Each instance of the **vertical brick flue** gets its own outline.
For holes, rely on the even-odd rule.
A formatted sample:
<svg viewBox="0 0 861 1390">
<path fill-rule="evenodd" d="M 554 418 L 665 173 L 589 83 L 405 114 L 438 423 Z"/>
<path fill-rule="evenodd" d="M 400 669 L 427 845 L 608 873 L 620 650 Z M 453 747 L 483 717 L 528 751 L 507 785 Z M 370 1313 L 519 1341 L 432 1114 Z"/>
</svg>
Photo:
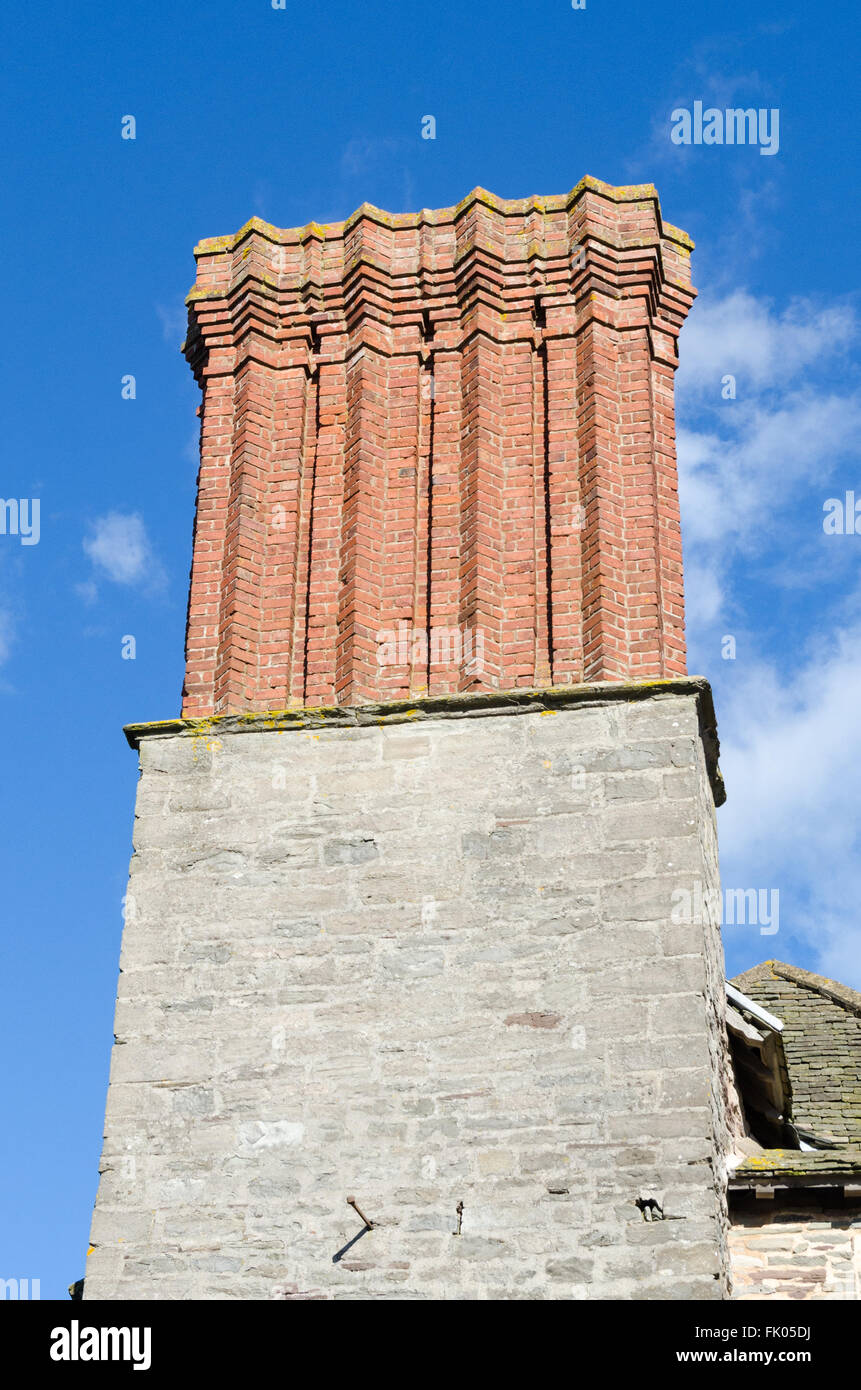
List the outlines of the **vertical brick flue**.
<svg viewBox="0 0 861 1390">
<path fill-rule="evenodd" d="M 365 204 L 346 223 L 279 230 L 254 218 L 234 236 L 206 240 L 197 247 L 198 278 L 190 296 L 186 355 L 203 390 L 201 456 L 188 623 L 184 714 L 196 715 L 615 680 L 647 680 L 685 673 L 683 590 L 673 413 L 676 338 L 692 301 L 689 237 L 663 221 L 653 186 L 615 188 L 587 177 L 567 196 L 503 201 L 478 188 L 455 208 L 393 216 Z"/>
</svg>

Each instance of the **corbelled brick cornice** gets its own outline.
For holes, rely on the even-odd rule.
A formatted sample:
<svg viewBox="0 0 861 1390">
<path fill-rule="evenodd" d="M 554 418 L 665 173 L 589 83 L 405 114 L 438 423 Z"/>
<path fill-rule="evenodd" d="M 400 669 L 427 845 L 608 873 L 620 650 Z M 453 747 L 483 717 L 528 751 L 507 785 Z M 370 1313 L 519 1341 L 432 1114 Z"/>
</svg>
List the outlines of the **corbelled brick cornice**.
<svg viewBox="0 0 861 1390">
<path fill-rule="evenodd" d="M 185 714 L 201 714 L 608 680 L 684 675 L 683 602 L 672 399 L 677 336 L 692 301 L 689 237 L 663 222 L 652 185 L 616 188 L 588 178 L 562 197 L 501 200 L 478 188 L 454 208 L 393 216 L 365 204 L 345 223 L 280 230 L 254 218 L 235 235 L 200 242 L 185 352 L 204 393 L 198 506 L 188 632 Z M 387 634 L 399 634 L 394 660 L 379 659 Z M 432 646 L 440 631 L 457 635 L 458 648 Z"/>
</svg>

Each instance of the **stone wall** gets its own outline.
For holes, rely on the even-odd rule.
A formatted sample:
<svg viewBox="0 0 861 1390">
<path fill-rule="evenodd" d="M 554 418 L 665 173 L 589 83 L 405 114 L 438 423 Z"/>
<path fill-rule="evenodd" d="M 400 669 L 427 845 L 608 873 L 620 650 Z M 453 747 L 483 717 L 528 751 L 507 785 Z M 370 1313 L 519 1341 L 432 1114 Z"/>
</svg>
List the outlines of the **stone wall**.
<svg viewBox="0 0 861 1390">
<path fill-rule="evenodd" d="M 778 1199 L 759 1201 L 756 1208 L 733 1213 L 730 1238 L 734 1298 L 745 1300 L 861 1299 L 861 1199 L 839 1206 L 827 1205 L 813 1192 L 802 1207 L 784 1208 Z"/>
<path fill-rule="evenodd" d="M 541 699 L 414 710 L 399 723 L 367 711 L 337 711 L 338 725 L 297 714 L 290 726 L 261 716 L 151 728 L 140 740 L 141 769 L 103 1159 L 85 1290 L 86 1298 L 719 1298 L 724 1290 L 721 1075 L 722 991 L 714 804 L 700 728 L 703 684 L 680 682 L 678 692 L 607 698 L 599 690 L 568 706 Z M 655 1193 L 669 1220 L 646 1222 L 634 1202 Z M 368 1232 L 346 1201 L 350 1195 L 375 1226 Z"/>
</svg>

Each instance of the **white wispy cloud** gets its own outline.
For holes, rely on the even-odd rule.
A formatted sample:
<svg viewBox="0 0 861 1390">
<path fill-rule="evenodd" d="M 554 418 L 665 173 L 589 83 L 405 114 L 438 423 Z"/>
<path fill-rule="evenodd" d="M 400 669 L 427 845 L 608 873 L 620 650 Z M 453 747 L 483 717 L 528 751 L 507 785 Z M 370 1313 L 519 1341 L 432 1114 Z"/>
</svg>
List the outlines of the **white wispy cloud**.
<svg viewBox="0 0 861 1390">
<path fill-rule="evenodd" d="M 92 526 L 92 534 L 83 541 L 83 548 L 92 561 L 97 571 L 115 583 L 153 588 L 160 585 L 164 577 L 162 569 L 153 551 L 143 519 L 137 514 L 110 512 L 96 520 Z"/>
<path fill-rule="evenodd" d="M 722 543 L 732 539 L 739 545 L 753 537 L 762 542 L 764 518 L 772 519 L 796 501 L 800 490 L 815 483 L 826 485 L 838 461 L 848 453 L 857 453 L 861 427 L 861 391 L 815 393 L 813 388 L 804 387 L 784 394 L 780 404 L 727 402 L 727 411 L 734 416 L 722 432 L 681 427 L 678 434 L 680 492 L 686 536 L 691 542 Z"/>
<path fill-rule="evenodd" d="M 200 462 L 200 430 L 197 426 L 187 438 L 185 443 L 182 448 L 182 455 L 185 460 L 193 465 L 198 466 Z"/>
<path fill-rule="evenodd" d="M 857 319 L 851 304 L 817 305 L 809 300 L 794 299 L 782 312 L 777 312 L 772 303 L 741 289 L 722 297 L 702 296 L 695 304 L 682 332 L 677 383 L 681 394 L 711 392 L 719 402 L 721 378 L 726 374 L 737 375 L 743 396 L 758 392 L 764 387 L 790 382 L 804 369 L 849 347 L 857 333 Z"/>
<path fill-rule="evenodd" d="M 820 490 L 819 508 L 827 497 L 830 480 L 843 460 L 858 457 L 861 434 L 861 389 L 846 370 L 849 350 L 858 338 L 858 319 L 850 303 L 822 303 L 797 299 L 782 310 L 742 289 L 725 296 L 704 297 L 695 307 L 682 334 L 677 382 L 679 483 L 686 559 L 690 630 L 724 620 L 733 593 L 733 567 L 740 557 L 767 558 L 775 550 L 773 582 L 793 582 L 793 568 L 780 565 L 780 545 L 785 556 L 792 510 L 815 489 Z M 722 382 L 728 376 L 735 377 L 736 399 L 723 399 Z M 813 534 L 809 529 L 799 544 L 812 546 Z"/>
<path fill-rule="evenodd" d="M 4 664 L 9 657 L 14 638 L 14 621 L 11 611 L 6 607 L 0 605 L 0 665 Z"/>
<path fill-rule="evenodd" d="M 759 942 L 759 950 L 791 960 L 806 952 L 821 972 L 850 983 L 861 984 L 861 924 L 854 903 L 861 848 L 861 781 L 852 774 L 861 761 L 861 728 L 856 713 L 861 683 L 861 592 L 844 595 L 834 577 L 847 572 L 850 554 L 822 546 L 821 505 L 837 487 L 835 476 L 858 463 L 861 434 L 861 390 L 849 350 L 858 342 L 858 317 L 847 302 L 794 301 L 782 309 L 743 290 L 701 298 L 681 336 L 677 401 L 680 421 L 678 444 L 689 632 L 692 647 L 712 656 L 702 664 L 713 671 L 720 633 L 732 632 L 746 655 L 721 670 L 718 710 L 728 801 L 718 817 L 724 884 L 780 889 L 780 935 Z M 750 625 L 768 611 L 770 593 L 802 584 L 821 593 L 815 613 L 799 608 L 799 629 L 787 633 L 771 662 L 752 658 L 762 635 Z M 736 399 L 722 399 L 722 378 L 736 377 Z"/>
<path fill-rule="evenodd" d="M 159 303 L 155 307 L 162 326 L 163 339 L 172 346 L 177 348 L 185 339 L 188 327 L 188 312 L 184 303 L 178 303 L 167 305 Z"/>
<path fill-rule="evenodd" d="M 695 557 L 687 560 L 684 569 L 685 593 L 685 608 L 688 627 L 695 630 L 709 627 L 716 621 L 725 607 L 726 600 L 722 583 L 718 574 L 706 564 L 698 562 Z"/>
<path fill-rule="evenodd" d="M 861 987 L 861 921 L 857 909 L 861 820 L 861 781 L 855 773 L 861 762 L 861 727 L 857 715 L 861 675 L 861 621 L 836 625 L 830 636 L 818 638 L 785 677 L 769 664 L 739 670 L 734 686 L 723 691 L 720 713 L 723 737 L 721 759 L 729 796 L 719 820 L 722 861 L 747 885 L 777 887 L 795 905 L 790 921 L 784 908 L 780 930 L 801 939 L 812 950 L 822 973 Z M 769 941 L 770 953 L 781 956 L 780 937 Z"/>
<path fill-rule="evenodd" d="M 393 157 L 404 147 L 404 140 L 391 137 L 372 137 L 361 135 L 352 138 L 345 147 L 341 155 L 340 164 L 342 174 L 351 177 L 366 175 L 369 171 L 388 166 Z M 416 139 L 419 134 L 418 122 L 416 128 Z"/>
</svg>

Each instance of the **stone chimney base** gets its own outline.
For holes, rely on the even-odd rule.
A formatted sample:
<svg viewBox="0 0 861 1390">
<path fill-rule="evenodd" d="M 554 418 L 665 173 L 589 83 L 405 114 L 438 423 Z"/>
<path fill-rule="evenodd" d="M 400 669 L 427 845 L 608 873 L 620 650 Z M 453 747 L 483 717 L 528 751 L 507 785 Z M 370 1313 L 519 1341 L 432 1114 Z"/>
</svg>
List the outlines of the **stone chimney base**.
<svg viewBox="0 0 861 1390">
<path fill-rule="evenodd" d="M 103 1157 L 85 1299 L 714 1299 L 725 1296 L 725 1217 L 722 1176 L 722 965 L 714 798 L 721 799 L 710 692 L 701 679 L 442 699 L 421 703 L 189 720 L 130 728 L 142 760 Z"/>
</svg>

